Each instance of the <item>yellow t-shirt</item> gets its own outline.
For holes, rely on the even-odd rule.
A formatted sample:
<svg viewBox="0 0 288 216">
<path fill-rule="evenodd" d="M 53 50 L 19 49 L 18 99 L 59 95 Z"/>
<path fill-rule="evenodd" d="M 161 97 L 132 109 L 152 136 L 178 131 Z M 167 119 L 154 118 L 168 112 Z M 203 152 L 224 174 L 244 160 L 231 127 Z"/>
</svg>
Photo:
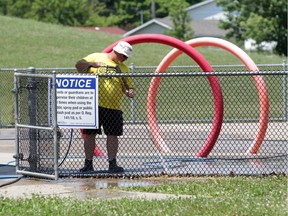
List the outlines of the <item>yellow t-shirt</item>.
<svg viewBox="0 0 288 216">
<path fill-rule="evenodd" d="M 99 77 L 98 82 L 98 102 L 99 106 L 110 109 L 121 110 L 121 105 L 123 93 L 126 91 L 123 81 L 121 77 Z M 95 68 L 90 68 L 88 72 L 98 74 L 115 74 L 116 70 L 113 68 L 106 68 L 106 66 L 112 66 L 114 67 L 118 65 L 115 62 L 108 58 L 108 53 L 94 53 L 87 56 L 83 59 L 88 62 L 97 62 L 104 66 L 103 67 Z M 131 77 L 124 77 L 129 88 L 134 90 L 134 86 Z M 119 64 L 122 73 L 128 73 L 129 71 L 128 67 L 122 63 Z"/>
</svg>

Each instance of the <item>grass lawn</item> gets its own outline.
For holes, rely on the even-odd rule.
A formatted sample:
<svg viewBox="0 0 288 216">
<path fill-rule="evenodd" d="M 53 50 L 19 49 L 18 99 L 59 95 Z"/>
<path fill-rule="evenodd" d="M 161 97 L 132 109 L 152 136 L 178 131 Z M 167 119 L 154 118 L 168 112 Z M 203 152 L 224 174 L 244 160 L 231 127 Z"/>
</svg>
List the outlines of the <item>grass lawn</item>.
<svg viewBox="0 0 288 216">
<path fill-rule="evenodd" d="M 20 68 L 34 67 L 39 68 L 74 68 L 76 61 L 93 52 L 99 52 L 122 37 L 118 35 L 114 35 L 98 32 L 85 31 L 69 27 L 38 22 L 33 20 L 22 19 L 5 16 L 0 16 L 0 47 L 1 53 L 0 64 L 0 68 L 10 68 L 10 72 L 4 71 L 0 71 L 0 102 L 1 108 L 0 112 L 1 121 L 5 125 L 9 125 L 14 123 L 14 97 L 11 91 L 13 88 L 13 68 Z M 133 45 L 134 50 L 132 58 L 127 61 L 127 65 L 133 63 L 137 66 L 155 66 L 159 64 L 164 57 L 172 48 L 166 45 L 151 43 Z M 221 65 L 242 64 L 239 60 L 230 53 L 222 49 L 210 47 L 200 47 L 195 50 L 200 52 L 208 61 L 212 65 Z M 206 82 L 206 77 L 197 78 L 193 77 L 189 79 L 178 79 L 182 86 L 195 86 L 186 95 L 185 101 L 201 101 L 202 105 L 206 106 L 211 104 L 211 96 L 198 98 L 200 92 L 207 92 L 211 90 L 207 84 L 208 90 L 203 88 L 203 82 Z M 141 120 L 145 115 L 145 102 L 149 85 L 151 78 L 136 80 L 137 84 L 137 95 L 138 104 L 143 104 L 140 108 L 138 119 Z M 248 52 L 247 54 L 253 59 L 256 64 L 281 64 L 284 59 L 280 56 L 269 53 Z M 182 55 L 171 65 L 197 65 L 186 55 Z M 168 92 L 174 85 L 168 79 L 160 84 L 163 93 Z M 171 110 L 179 108 L 179 102 L 172 97 L 170 103 Z M 198 118 L 204 118 L 212 113 L 200 113 L 196 110 L 189 110 L 189 113 L 199 113 Z M 233 98 L 233 94 L 229 94 L 225 101 L 237 102 L 239 98 Z M 234 85 L 229 78 L 228 82 L 222 81 L 220 86 L 224 86 L 227 84 Z M 254 108 L 250 104 L 250 100 L 248 97 L 242 104 L 248 103 L 248 107 Z M 252 118 L 259 115 L 251 111 Z M 159 110 L 161 110 L 161 101 L 158 100 Z M 167 118 L 173 118 L 175 111 Z M 211 110 L 211 107 L 203 108 L 203 110 Z M 254 88 L 253 82 L 248 88 Z M 198 107 L 190 103 L 189 107 Z M 239 85 L 238 78 L 234 80 Z M 277 96 L 280 93 L 273 90 Z M 158 112 L 159 118 L 161 118 L 161 112 Z M 181 93 L 178 88 L 177 93 Z M 275 98 L 273 94 L 270 98 Z M 234 113 L 228 115 L 234 116 Z M 272 85 L 271 89 L 275 88 Z M 248 94 L 252 97 L 254 95 Z"/>
<path fill-rule="evenodd" d="M 0 64 L 0 68 L 20 68 L 27 67 L 50 68 L 61 68 L 74 67 L 76 61 L 91 53 L 101 51 L 111 44 L 118 40 L 122 39 L 121 35 L 116 35 L 97 32 L 85 31 L 68 27 L 38 22 L 33 20 L 28 20 L 4 16 L 0 16 L 0 47 L 1 53 Z M 133 56 L 127 62 L 128 65 L 132 63 L 143 66 L 154 66 L 159 64 L 162 59 L 172 48 L 166 45 L 151 43 L 145 43 L 139 44 L 133 46 Z M 210 64 L 220 64 L 225 65 L 242 63 L 238 59 L 228 52 L 221 49 L 210 47 L 201 47 L 196 49 L 208 60 Z M 274 55 L 270 53 L 266 53 L 248 52 L 247 54 L 253 59 L 256 64 L 281 64 L 283 59 L 281 56 Z M 196 65 L 187 55 L 181 55 L 174 63 L 174 65 Z"/>
<path fill-rule="evenodd" d="M 251 215 L 272 215 L 288 215 L 287 202 L 287 176 L 268 176 L 264 177 L 233 177 L 197 178 L 176 184 L 170 184 L 164 180 L 162 185 L 145 187 L 120 188 L 121 190 L 127 190 L 191 195 L 187 198 L 159 200 L 130 199 L 124 198 L 117 200 L 99 200 L 95 199 L 77 200 L 65 198 L 35 196 L 31 199 L 24 199 L 14 200 L 6 198 L 0 198 L 0 215 L 8 216 L 13 215 L 38 215 L 67 215 L 71 216 L 75 215 L 153 215 L 157 216 L 166 215 Z M 101 33 L 84 31 L 67 27 L 3 16 L 0 16 L 0 47 L 1 53 L 0 68 L 24 68 L 28 67 L 51 68 L 74 67 L 76 61 L 91 53 L 100 51 L 121 38 L 121 36 Z M 132 58 L 128 60 L 127 65 L 133 63 L 138 66 L 156 66 L 172 48 L 159 44 L 148 44 L 141 44 L 133 46 L 134 52 Z M 1 105 L 5 122 L 13 122 L 13 97 L 11 91 L 13 87 L 13 73 L 1 71 L 0 85 Z M 217 48 L 204 47 L 196 49 L 213 65 L 217 64 L 223 65 L 240 64 L 241 62 L 231 54 Z M 281 64 L 284 58 L 268 53 L 247 52 L 256 64 Z M 187 55 L 182 55 L 172 65 L 196 65 Z M 143 106 L 140 111 L 139 118 L 145 118 L 146 85 L 142 90 L 143 95 L 139 94 L 140 102 Z M 185 101 L 201 101 L 197 98 L 193 98 L 196 92 L 189 92 Z M 167 81 L 161 86 L 164 93 L 166 88 L 170 88 L 171 84 Z M 175 100 L 170 105 L 171 110 L 178 107 L 179 102 Z M 273 90 L 271 95 L 279 95 L 279 89 L 269 86 Z M 250 96 L 246 97 L 247 107 L 251 107 Z M 234 85 L 229 81 L 222 81 L 221 85 Z M 183 80 L 181 85 L 190 85 L 189 80 Z M 232 95 L 225 100 L 237 101 Z M 272 115 L 277 115 L 279 111 L 272 109 Z M 203 104 L 212 104 L 208 101 L 201 100 Z M 207 113 L 202 113 L 199 118 L 206 117 Z M 201 84 L 201 77 L 194 85 Z M 252 117 L 259 116 L 255 113 L 251 113 Z M 142 79 L 137 81 L 143 85 Z M 253 88 L 253 84 L 247 86 Z M 119 188 L 111 188 L 112 191 Z M 150 79 L 144 82 L 149 83 Z M 204 90 L 196 87 L 200 91 Z"/>
<path fill-rule="evenodd" d="M 177 184 L 172 184 L 163 178 L 163 184 L 159 185 L 144 187 L 111 188 L 110 190 L 123 190 L 182 195 L 190 195 L 190 198 L 171 198 L 163 200 L 153 200 L 126 198 L 105 200 L 90 199 L 82 200 L 76 200 L 69 198 L 45 197 L 36 195 L 29 199 L 20 199 L 16 200 L 5 198 L 0 198 L 0 215 L 27 215 L 31 216 L 36 215 L 70 215 L 101 215 L 105 216 L 112 215 L 153 215 L 157 216 L 172 215 L 232 215 L 249 215 L 258 216 L 267 215 L 276 216 L 287 215 L 288 211 L 287 206 L 287 176 L 241 177 L 198 177 L 179 181 Z"/>
</svg>

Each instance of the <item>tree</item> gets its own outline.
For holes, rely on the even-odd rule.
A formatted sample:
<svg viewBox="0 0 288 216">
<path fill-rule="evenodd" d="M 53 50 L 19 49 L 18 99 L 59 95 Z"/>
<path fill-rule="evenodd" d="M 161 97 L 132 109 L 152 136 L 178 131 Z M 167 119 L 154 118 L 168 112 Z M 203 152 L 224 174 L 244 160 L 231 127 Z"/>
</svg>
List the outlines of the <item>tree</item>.
<svg viewBox="0 0 288 216">
<path fill-rule="evenodd" d="M 89 17 L 86 21 L 84 25 L 87 26 L 95 26 L 99 27 L 106 26 L 111 26 L 118 22 L 119 19 L 114 15 L 113 14 L 112 12 L 115 11 L 114 3 L 110 4 L 110 2 L 109 1 L 97 0 L 89 0 L 88 5 L 89 3 Z M 108 7 L 107 8 L 107 3 L 110 6 Z"/>
<path fill-rule="evenodd" d="M 39 21 L 54 23 L 68 26 L 72 26 L 81 25 L 85 23 L 88 18 L 88 5 L 87 0 L 61 0 L 63 1 L 55 0 L 34 0 L 31 10 L 29 14 L 29 18 L 32 18 Z"/>
<path fill-rule="evenodd" d="M 185 9 L 189 6 L 187 2 L 184 0 L 174 0 L 170 2 L 169 9 L 169 15 L 172 19 L 173 25 L 172 29 L 165 32 L 169 35 L 185 41 L 192 38 L 194 32 L 192 28 L 190 23 L 191 23 L 192 18 L 190 17 Z"/>
<path fill-rule="evenodd" d="M 1 0 L 0 5 L 0 13 L 4 15 L 14 16 L 22 18 L 27 18 L 27 15 L 30 10 L 31 10 L 31 6 L 33 2 L 33 0 L 26 1 L 22 0 Z"/>
<path fill-rule="evenodd" d="M 225 36 L 229 38 L 234 37 L 237 41 L 242 42 L 246 39 L 251 38 L 255 40 L 256 44 L 261 48 L 260 44 L 264 41 L 269 42 L 277 41 L 277 44 L 274 51 L 278 54 L 287 56 L 287 38 L 288 34 L 287 27 L 287 0 L 252 0 L 233 0 L 235 1 L 227 0 L 216 0 L 217 5 L 222 6 L 224 11 L 226 12 L 227 19 L 220 21 L 220 27 L 229 31 Z"/>
<path fill-rule="evenodd" d="M 155 0 L 156 6 L 156 17 L 158 18 L 162 18 L 168 16 L 169 14 L 170 9 L 171 5 L 171 1 L 163 0 Z M 188 7 L 195 4 L 200 2 L 204 0 L 185 0 L 186 7 Z M 153 0 L 147 0 L 146 1 L 150 2 Z M 173 8 L 172 9 L 173 11 Z"/>
<path fill-rule="evenodd" d="M 186 0 L 186 1 L 189 5 L 193 5 L 201 2 L 205 0 Z"/>
<path fill-rule="evenodd" d="M 152 0 L 120 0 L 116 1 L 112 0 L 0 0 L 0 14 L 19 17 L 22 18 L 28 18 L 40 21 L 71 26 L 79 25 L 88 26 L 119 26 L 128 30 L 142 24 L 142 22 L 146 22 L 152 18 L 152 9 L 151 11 Z M 182 22 L 188 19 L 185 13 L 181 13 L 178 17 L 176 17 L 179 12 L 178 7 L 184 12 L 184 8 L 192 4 L 200 2 L 202 0 L 180 0 L 184 5 L 177 5 L 178 0 L 174 4 L 174 1 L 160 0 L 153 0 L 156 4 L 156 17 L 161 18 L 171 14 L 175 15 L 174 23 L 177 23 L 177 28 L 175 31 L 182 31 L 185 26 L 181 25 Z M 179 30 L 178 23 L 183 28 Z"/>
<path fill-rule="evenodd" d="M 144 20 L 146 17 L 146 20 L 150 18 L 150 10 L 151 1 L 135 0 L 121 0 L 117 5 L 118 11 L 118 15 L 121 19 L 119 23 L 118 24 L 119 26 L 128 29 L 130 29 L 141 24 L 141 18 L 140 20 L 141 12 Z"/>
<path fill-rule="evenodd" d="M 90 0 L 89 4 L 91 9 L 90 12 L 90 16 L 86 24 L 86 25 L 101 26 L 114 26 L 116 25 L 128 30 L 138 25 L 145 21 L 149 20 L 150 16 L 150 12 L 149 7 L 150 9 L 151 0 L 121 0 L 117 1 L 105 0 Z"/>
</svg>

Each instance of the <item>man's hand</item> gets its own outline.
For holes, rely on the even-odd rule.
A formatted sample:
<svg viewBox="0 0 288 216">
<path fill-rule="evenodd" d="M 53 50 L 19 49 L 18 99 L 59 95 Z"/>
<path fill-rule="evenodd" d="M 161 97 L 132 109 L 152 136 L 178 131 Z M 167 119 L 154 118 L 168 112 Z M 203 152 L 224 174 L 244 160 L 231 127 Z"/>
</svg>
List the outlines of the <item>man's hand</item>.
<svg viewBox="0 0 288 216">
<path fill-rule="evenodd" d="M 79 60 L 76 64 L 75 66 L 78 72 L 84 72 L 84 73 L 87 71 L 82 71 L 87 68 L 88 71 L 89 67 L 92 67 L 97 68 L 101 66 L 102 65 L 98 62 L 88 62 L 84 60 Z"/>
<path fill-rule="evenodd" d="M 130 89 L 125 91 L 125 95 L 131 98 L 135 97 L 134 96 L 134 89 Z"/>
</svg>

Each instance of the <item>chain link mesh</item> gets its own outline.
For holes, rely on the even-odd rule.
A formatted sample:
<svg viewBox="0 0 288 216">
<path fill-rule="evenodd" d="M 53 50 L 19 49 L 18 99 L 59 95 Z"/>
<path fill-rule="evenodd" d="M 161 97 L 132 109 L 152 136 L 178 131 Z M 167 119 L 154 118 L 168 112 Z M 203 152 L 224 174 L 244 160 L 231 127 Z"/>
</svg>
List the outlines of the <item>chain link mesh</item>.
<svg viewBox="0 0 288 216">
<path fill-rule="evenodd" d="M 287 93 L 287 74 L 281 65 L 274 66 L 259 66 L 269 94 L 269 121 L 265 137 L 257 154 L 247 154 L 248 149 L 254 141 L 259 127 L 259 120 L 260 110 L 259 101 L 262 96 L 258 94 L 251 74 L 244 67 L 228 66 L 213 67 L 221 88 L 224 102 L 224 118 L 219 136 L 210 154 L 206 157 L 195 157 L 198 151 L 208 139 L 211 132 L 215 111 L 213 93 L 206 74 L 197 67 L 192 67 L 171 68 L 161 75 L 161 82 L 158 89 L 156 104 L 157 123 L 159 127 L 161 137 L 171 151 L 165 152 L 160 151 L 153 139 L 147 117 L 152 114 L 147 112 L 147 93 L 152 79 L 160 76 L 154 73 L 155 68 L 133 68 L 132 78 L 136 88 L 136 94 L 134 99 L 124 98 L 122 106 L 124 121 L 124 135 L 119 137 L 119 149 L 117 157 L 117 163 L 125 168 L 125 173 L 113 174 L 108 172 L 106 141 L 106 135 L 97 135 L 96 142 L 98 149 L 95 149 L 93 163 L 95 172 L 80 173 L 79 169 L 84 165 L 84 153 L 83 140 L 79 129 L 62 128 L 58 130 L 57 159 L 60 176 L 95 176 L 99 177 L 116 176 L 132 177 L 137 176 L 178 175 L 211 175 L 215 174 L 224 175 L 230 174 L 251 175 L 278 173 L 287 173 Z M 53 132 L 28 128 L 20 130 L 19 139 L 19 153 L 23 155 L 20 159 L 20 169 L 31 169 L 37 172 L 51 174 L 54 170 L 54 162 Z M 39 126 L 49 126 L 49 80 L 41 78 L 34 79 L 35 86 L 26 85 L 32 81 L 21 77 L 19 88 L 19 109 L 20 123 Z M 31 108 L 29 102 L 29 92 L 34 91 L 36 108 L 34 117 L 31 121 Z M 123 77 L 128 76 L 123 74 L 111 75 L 100 76 L 99 79 L 106 79 L 110 77 Z M 44 73 L 48 71 L 38 69 L 37 73 Z M 37 138 L 31 144 L 31 135 Z M 73 73 L 70 69 L 66 73 Z"/>
</svg>

